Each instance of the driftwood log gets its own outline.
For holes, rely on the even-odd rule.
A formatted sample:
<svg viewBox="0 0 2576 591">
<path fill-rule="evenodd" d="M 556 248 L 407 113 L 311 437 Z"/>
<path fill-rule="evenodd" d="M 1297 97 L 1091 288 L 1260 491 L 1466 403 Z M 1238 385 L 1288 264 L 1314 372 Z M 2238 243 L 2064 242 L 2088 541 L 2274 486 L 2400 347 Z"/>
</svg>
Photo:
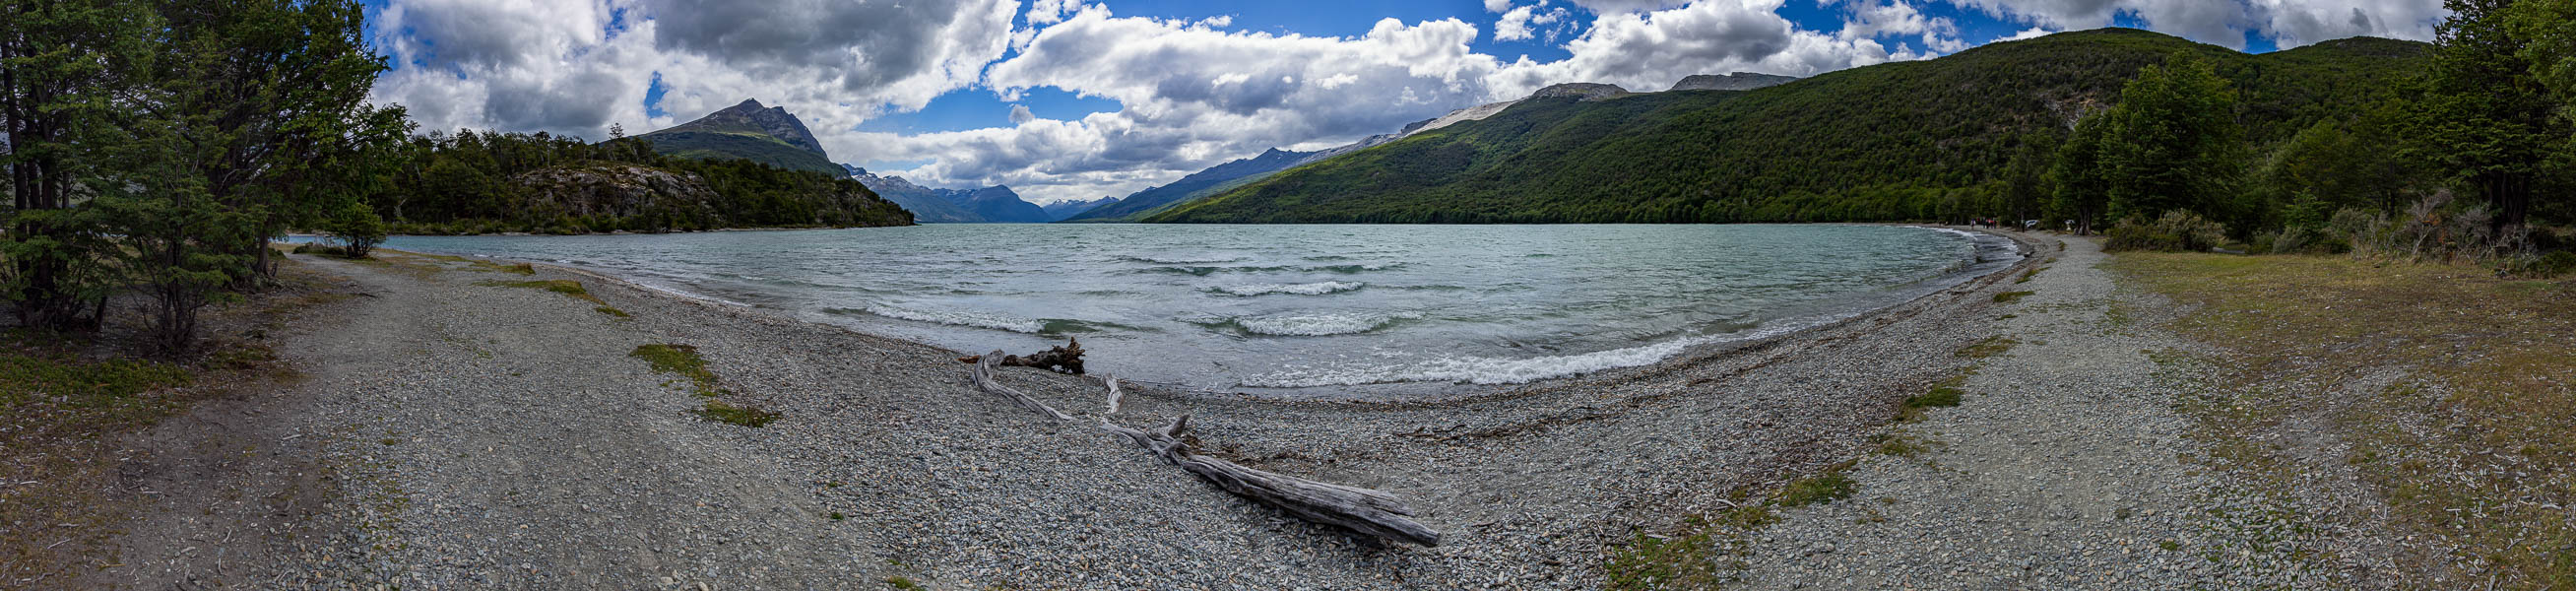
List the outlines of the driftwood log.
<svg viewBox="0 0 2576 591">
<path fill-rule="evenodd" d="M 1441 534 L 1410 519 L 1413 510 L 1399 499 L 1385 492 L 1295 478 L 1246 467 L 1224 460 L 1195 453 L 1182 438 L 1189 416 L 1183 414 L 1161 428 L 1145 431 L 1119 426 L 1102 417 L 1101 428 L 1122 436 L 1139 447 L 1234 494 L 1276 506 L 1309 521 L 1335 525 L 1365 534 L 1427 546 L 1437 546 Z"/>
<path fill-rule="evenodd" d="M 1183 414 L 1160 428 L 1146 431 L 1115 425 L 1105 415 L 1099 419 L 1102 428 L 1234 494 L 1278 507 L 1305 520 L 1338 526 L 1364 534 L 1427 546 L 1437 545 L 1441 534 L 1411 519 L 1412 509 L 1395 496 L 1379 491 L 1296 478 L 1242 466 L 1226 460 L 1195 453 L 1184 437 L 1189 417 Z M 969 378 L 979 390 L 1009 398 L 1023 407 L 1064 422 L 1073 418 L 1019 391 L 996 382 L 995 371 L 1006 357 L 1000 350 L 976 358 Z M 1117 414 L 1123 394 L 1114 375 L 1103 380 L 1107 390 L 1107 414 Z"/>
<path fill-rule="evenodd" d="M 999 365 L 1030 367 L 1072 375 L 1083 375 L 1085 371 L 1082 360 L 1083 351 L 1076 338 L 1068 338 L 1068 345 L 1052 347 L 1045 351 L 1026 356 L 1004 355 L 1000 350 L 987 355 L 958 358 L 960 362 L 974 364 L 989 358 L 999 358 Z"/>
<path fill-rule="evenodd" d="M 970 379 L 977 388 L 988 393 L 1000 395 L 1011 399 L 1021 406 L 1051 417 L 1059 421 L 1070 421 L 1072 417 L 1054 409 L 1024 393 L 1000 384 L 994 378 L 995 369 L 1006 356 L 1000 351 L 996 350 L 989 354 L 980 356 L 970 374 Z"/>
</svg>

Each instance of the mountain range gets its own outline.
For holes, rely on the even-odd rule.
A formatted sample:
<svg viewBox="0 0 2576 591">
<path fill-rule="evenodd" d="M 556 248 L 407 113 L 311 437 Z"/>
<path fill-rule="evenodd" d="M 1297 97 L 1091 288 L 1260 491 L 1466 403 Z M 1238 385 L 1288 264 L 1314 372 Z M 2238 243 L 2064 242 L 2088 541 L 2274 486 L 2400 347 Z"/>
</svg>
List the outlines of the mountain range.
<svg viewBox="0 0 2576 591">
<path fill-rule="evenodd" d="M 1525 98 L 1479 105 L 1456 110 L 1439 117 L 1410 124 L 1393 133 L 1371 136 L 1351 144 L 1314 152 L 1285 151 L 1275 148 L 1255 157 L 1231 161 L 1194 173 L 1172 183 L 1140 191 L 1113 203 L 1064 220 L 1075 222 L 1139 222 L 1179 206 L 1262 180 L 1280 171 L 1335 158 L 1462 123 L 1491 118 L 1526 100 L 1561 98 L 1590 101 L 1633 94 L 1616 85 L 1589 83 L 1564 83 L 1541 88 Z M 1748 73 L 1737 73 L 1727 76 L 1696 75 L 1685 78 L 1674 90 L 1749 90 L 1795 81 L 1795 77 Z"/>
<path fill-rule="evenodd" d="M 2253 55 L 2139 29 L 2104 29 L 1992 44 L 1931 60 L 1858 67 L 1755 90 L 1617 94 L 1596 87 L 1574 96 L 1529 97 L 1482 119 L 1463 121 L 1361 151 L 1296 167 L 1145 216 L 1141 221 L 1249 223 L 1468 223 L 1851 221 L 1934 218 L 1933 209 L 1963 199 L 1987 199 L 2001 190 L 2004 171 L 2016 155 L 2050 146 L 2082 115 L 2105 108 L 2140 69 L 2182 53 L 2198 54 L 2233 83 L 2247 139 L 2258 145 L 2286 138 L 2322 118 L 2345 116 L 2388 95 L 2430 49 L 2429 44 L 2359 37 Z"/>
<path fill-rule="evenodd" d="M 918 223 L 1044 223 L 1060 219 L 1039 206 L 1026 201 L 1005 185 L 972 189 L 939 189 L 924 187 L 898 176 L 875 175 L 860 168 L 848 167 L 849 176 L 886 199 L 913 213 Z"/>
</svg>

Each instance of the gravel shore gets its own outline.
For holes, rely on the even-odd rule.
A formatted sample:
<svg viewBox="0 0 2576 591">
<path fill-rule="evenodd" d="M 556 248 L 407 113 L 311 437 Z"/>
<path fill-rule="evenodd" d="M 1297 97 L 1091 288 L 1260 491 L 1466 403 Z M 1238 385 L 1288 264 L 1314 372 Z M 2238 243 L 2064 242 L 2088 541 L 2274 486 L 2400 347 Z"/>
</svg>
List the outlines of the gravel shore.
<svg viewBox="0 0 2576 591">
<path fill-rule="evenodd" d="M 1973 365 L 1954 351 L 2022 325 L 1994 322 L 2000 311 L 2080 294 L 2035 296 L 2016 307 L 1993 302 L 2032 261 L 1903 305 L 1794 335 L 1693 351 L 1665 363 L 1427 403 L 1289 402 L 1132 389 L 1114 422 L 1147 427 L 1187 412 L 1206 451 L 1274 472 L 1385 490 L 1409 500 L 1444 543 L 1426 548 L 1362 539 L 1228 495 L 1098 429 L 1103 390 L 1094 380 L 1014 367 L 1000 379 L 1077 418 L 1060 424 L 968 387 L 957 352 L 671 296 L 587 274 L 539 266 L 535 277 L 495 272 L 491 266 L 390 253 L 382 264 L 295 257 L 296 262 L 347 277 L 350 298 L 316 311 L 279 349 L 309 377 L 280 395 L 307 400 L 287 430 L 310 435 L 338 493 L 310 522 L 342 525 L 283 542 L 275 562 L 240 567 L 210 587 L 832 589 L 920 585 L 931 588 L 1270 589 L 1599 588 L 1606 549 L 1721 506 L 1735 492 L 1763 488 L 1865 454 L 1905 397 Z M 727 392 L 722 400 L 777 410 L 783 418 L 758 429 L 700 420 L 692 385 L 627 354 L 655 342 L 694 345 Z M 491 281 L 579 280 L 599 302 Z M 1980 377 L 2013 379 L 1992 365 Z"/>
<path fill-rule="evenodd" d="M 2197 346 L 2138 322 L 2131 314 L 2168 305 L 2116 287 L 2097 265 L 2104 257 L 2093 241 L 2065 240 L 2066 249 L 2018 290 L 2032 291 L 1994 316 L 2011 346 L 1986 358 L 1959 385 L 1967 394 L 1957 408 L 1938 408 L 1890 433 L 1924 451 L 1866 456 L 1846 473 L 1857 489 L 1850 499 L 1785 511 L 1782 522 L 1750 534 L 1745 588 L 2095 589 L 2312 588 L 2333 583 L 2332 570 L 2299 559 L 2314 549 L 2290 542 L 2286 504 L 2254 494 L 2194 456 L 2206 452 L 2190 438 L 2194 423 L 2173 408 L 2204 374 L 2176 362 Z"/>
</svg>

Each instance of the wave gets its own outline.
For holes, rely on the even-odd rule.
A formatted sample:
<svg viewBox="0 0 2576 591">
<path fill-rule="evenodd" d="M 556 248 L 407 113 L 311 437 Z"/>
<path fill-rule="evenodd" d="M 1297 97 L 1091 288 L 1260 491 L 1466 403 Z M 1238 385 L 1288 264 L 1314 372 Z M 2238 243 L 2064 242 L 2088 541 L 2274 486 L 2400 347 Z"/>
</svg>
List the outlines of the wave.
<svg viewBox="0 0 2576 591">
<path fill-rule="evenodd" d="M 1368 264 L 1357 264 L 1304 267 L 1299 270 L 1330 272 L 1344 274 L 1353 274 L 1394 269 L 1403 267 L 1406 263 L 1372 263 Z"/>
<path fill-rule="evenodd" d="M 1942 228 L 1907 225 L 1909 226 L 1899 226 L 1905 228 L 1921 229 L 1949 233 L 1972 239 L 1976 239 L 1980 236 L 1978 233 L 1948 228 Z"/>
<path fill-rule="evenodd" d="M 1301 272 L 1326 272 L 1340 274 L 1355 274 L 1402 268 L 1405 263 L 1371 263 L 1363 264 L 1300 266 L 1285 265 L 1265 266 L 1167 265 L 1144 268 L 1133 272 L 1179 274 L 1206 276 L 1219 273 L 1249 273 L 1290 271 Z"/>
<path fill-rule="evenodd" d="M 1241 257 L 1154 257 L 1123 256 L 1114 257 L 1123 261 L 1154 265 L 1198 265 L 1220 263 L 1242 262 L 1249 259 Z"/>
<path fill-rule="evenodd" d="M 1351 313 L 1314 313 L 1194 320 L 1185 321 L 1213 328 L 1230 328 L 1245 334 L 1264 336 L 1328 336 L 1358 334 L 1380 330 L 1402 321 L 1421 318 L 1420 314 L 1408 313 L 1385 314 Z"/>
<path fill-rule="evenodd" d="M 991 329 L 1030 334 L 1040 334 L 1047 331 L 1050 321 L 1021 318 L 1007 315 L 971 311 L 949 310 L 924 310 L 876 304 L 871 304 L 862 309 L 833 308 L 826 311 L 841 314 L 860 313 L 889 318 L 948 325 Z"/>
<path fill-rule="evenodd" d="M 1358 282 L 1327 281 L 1322 282 L 1295 284 L 1258 284 L 1212 288 L 1207 291 L 1238 296 L 1256 296 L 1272 294 L 1321 295 L 1359 290 L 1367 284 Z"/>
<path fill-rule="evenodd" d="M 1417 382 L 1444 382 L 1489 385 L 1519 384 L 1657 363 L 1700 345 L 1767 338 L 1851 318 L 1857 314 L 1838 314 L 1806 318 L 1734 333 L 1685 337 L 1632 347 L 1579 354 L 1515 359 L 1482 357 L 1441 357 L 1403 365 L 1318 367 L 1295 368 L 1252 377 L 1241 382 L 1244 387 L 1298 388 Z"/>
</svg>

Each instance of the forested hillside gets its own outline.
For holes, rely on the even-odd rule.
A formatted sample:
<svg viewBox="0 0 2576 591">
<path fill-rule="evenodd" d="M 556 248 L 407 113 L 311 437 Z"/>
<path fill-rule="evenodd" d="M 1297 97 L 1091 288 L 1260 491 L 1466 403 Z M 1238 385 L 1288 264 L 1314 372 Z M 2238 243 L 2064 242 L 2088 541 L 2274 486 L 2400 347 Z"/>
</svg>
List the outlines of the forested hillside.
<svg viewBox="0 0 2576 591">
<path fill-rule="evenodd" d="M 595 145 L 567 136 L 462 132 L 414 137 L 385 174 L 384 191 L 369 200 L 398 233 L 431 234 L 507 232 L 557 233 L 686 231 L 736 227 L 861 227 L 911 224 L 912 216 L 858 182 L 830 174 L 777 168 L 746 159 L 703 159 L 658 154 L 645 138 L 626 138 Z"/>
<path fill-rule="evenodd" d="M 1332 160 L 1306 165 L 1151 218 L 1163 222 L 1764 222 L 2029 218 L 2043 215 L 2046 191 L 2038 178 L 2079 119 L 2109 107 L 2141 68 L 2187 54 L 2207 61 L 2236 88 L 2245 140 L 2256 147 L 2277 143 L 2320 121 L 2348 121 L 2390 97 L 2423 67 L 2429 44 L 2364 38 L 2342 40 L 2254 56 L 2142 30 L 2105 29 L 1993 44 L 1939 59 L 1856 68 L 1748 92 L 1671 92 L 1629 95 L 1587 102 L 1566 98 L 1527 100 L 1489 119 L 1460 124 Z"/>
</svg>

